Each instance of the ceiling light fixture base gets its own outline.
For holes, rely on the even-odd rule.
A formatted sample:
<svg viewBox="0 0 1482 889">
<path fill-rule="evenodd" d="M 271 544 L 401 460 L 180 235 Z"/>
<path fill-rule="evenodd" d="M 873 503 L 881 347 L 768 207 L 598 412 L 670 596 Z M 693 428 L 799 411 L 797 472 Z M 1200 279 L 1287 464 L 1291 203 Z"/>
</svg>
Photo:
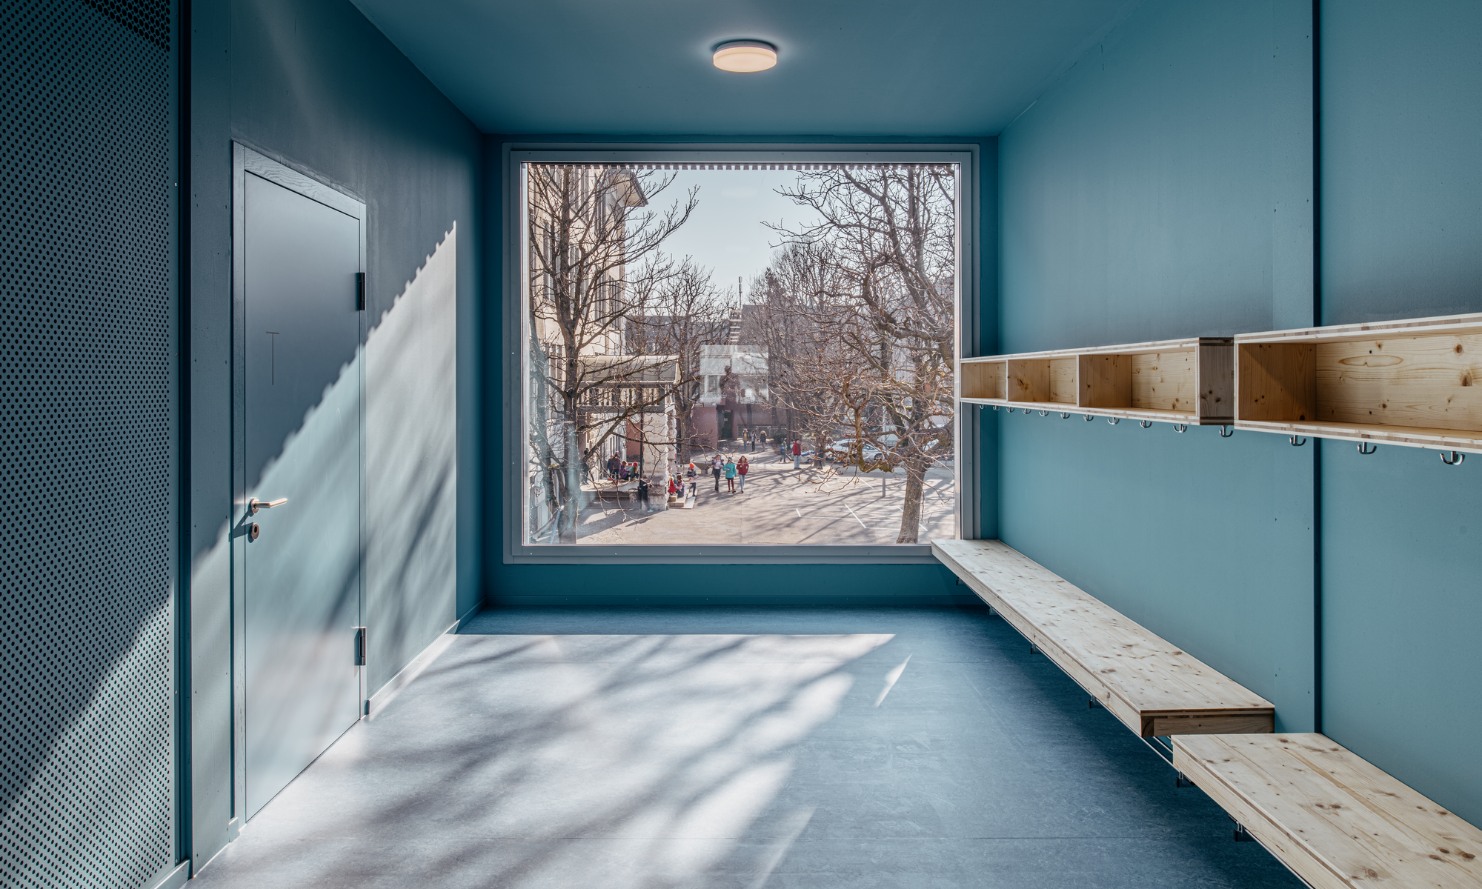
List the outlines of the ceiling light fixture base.
<svg viewBox="0 0 1482 889">
<path fill-rule="evenodd" d="M 712 59 L 716 68 L 736 73 L 754 73 L 770 69 L 777 64 L 777 49 L 772 43 L 756 40 L 731 40 L 719 44 L 714 47 Z"/>
</svg>

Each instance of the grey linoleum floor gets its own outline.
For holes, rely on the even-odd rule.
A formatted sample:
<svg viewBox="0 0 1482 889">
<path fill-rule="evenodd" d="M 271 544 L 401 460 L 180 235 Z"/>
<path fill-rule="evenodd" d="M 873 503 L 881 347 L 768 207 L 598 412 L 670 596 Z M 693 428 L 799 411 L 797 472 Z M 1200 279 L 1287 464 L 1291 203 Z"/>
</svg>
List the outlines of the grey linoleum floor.
<svg viewBox="0 0 1482 889">
<path fill-rule="evenodd" d="M 842 610 L 733 608 L 694 610 L 491 610 L 479 616 L 373 719 L 359 724 L 248 823 L 240 839 L 201 872 L 201 889 L 296 887 L 706 887 L 1024 887 L 1296 887 L 1301 885 L 1257 843 L 1235 843 L 1228 817 L 1198 789 L 1177 789 L 1171 768 L 1104 710 L 1089 710 L 1085 694 L 1007 625 L 976 608 Z"/>
</svg>

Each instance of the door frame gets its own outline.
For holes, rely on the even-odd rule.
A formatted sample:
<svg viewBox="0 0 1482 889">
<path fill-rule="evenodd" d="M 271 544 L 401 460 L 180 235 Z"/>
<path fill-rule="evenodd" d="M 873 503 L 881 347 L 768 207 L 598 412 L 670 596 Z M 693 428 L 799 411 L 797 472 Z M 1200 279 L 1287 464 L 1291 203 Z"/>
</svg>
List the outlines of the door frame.
<svg viewBox="0 0 1482 889">
<path fill-rule="evenodd" d="M 232 459 L 231 581 L 233 818 L 239 830 L 246 822 L 245 700 L 245 584 L 244 561 L 247 536 L 245 438 L 246 354 L 245 197 L 247 174 L 255 175 L 358 220 L 359 236 L 358 271 L 362 277 L 362 296 L 370 290 L 367 266 L 367 209 L 364 201 L 333 186 L 310 173 L 273 158 L 238 141 L 232 141 L 232 326 L 231 367 L 232 415 L 231 441 Z M 366 538 L 365 469 L 365 372 L 364 351 L 368 328 L 366 301 L 362 301 L 358 321 L 357 365 L 359 378 L 358 457 L 358 513 L 357 622 L 363 625 L 366 612 L 364 573 L 364 543 Z M 358 716 L 363 719 L 369 702 L 366 669 L 358 666 Z"/>
</svg>

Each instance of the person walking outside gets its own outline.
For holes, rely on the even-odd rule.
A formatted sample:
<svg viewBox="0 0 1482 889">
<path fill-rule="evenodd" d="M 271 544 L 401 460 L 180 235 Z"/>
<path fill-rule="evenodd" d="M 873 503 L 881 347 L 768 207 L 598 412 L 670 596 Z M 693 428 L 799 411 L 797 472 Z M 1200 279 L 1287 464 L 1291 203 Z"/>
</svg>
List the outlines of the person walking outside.
<svg viewBox="0 0 1482 889">
<path fill-rule="evenodd" d="M 749 472 L 749 462 L 747 457 L 743 455 L 740 459 L 737 465 L 737 473 L 739 477 L 739 491 L 744 493 L 744 485 L 747 473 Z"/>
<path fill-rule="evenodd" d="M 642 512 L 646 513 L 650 511 L 649 504 L 649 484 L 647 478 L 640 476 L 637 488 L 637 493 L 639 502 Z"/>
<path fill-rule="evenodd" d="M 728 486 L 729 493 L 736 493 L 736 488 L 737 466 L 733 459 L 728 459 L 724 467 L 724 471 Z"/>
<path fill-rule="evenodd" d="M 795 439 L 792 445 L 792 451 L 794 462 L 794 469 L 800 469 L 800 462 L 802 449 L 800 440 Z"/>
<path fill-rule="evenodd" d="M 616 482 L 619 470 L 619 459 L 615 453 L 608 458 L 607 464 L 607 473 L 610 480 Z"/>
<path fill-rule="evenodd" d="M 722 473 L 722 461 L 718 454 L 712 462 L 712 474 L 714 478 L 716 494 L 720 492 L 719 486 Z"/>
</svg>

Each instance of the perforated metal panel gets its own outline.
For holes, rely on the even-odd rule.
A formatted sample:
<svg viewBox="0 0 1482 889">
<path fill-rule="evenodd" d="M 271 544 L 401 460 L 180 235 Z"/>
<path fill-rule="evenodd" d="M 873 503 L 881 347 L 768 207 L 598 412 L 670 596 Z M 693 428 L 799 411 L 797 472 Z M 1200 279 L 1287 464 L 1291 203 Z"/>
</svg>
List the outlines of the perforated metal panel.
<svg viewBox="0 0 1482 889">
<path fill-rule="evenodd" d="M 173 68 L 169 1 L 6 0 L 0 7 L 0 504 L 0 887 L 138 887 L 153 881 L 175 861 L 174 806 L 173 422 Z"/>
</svg>

